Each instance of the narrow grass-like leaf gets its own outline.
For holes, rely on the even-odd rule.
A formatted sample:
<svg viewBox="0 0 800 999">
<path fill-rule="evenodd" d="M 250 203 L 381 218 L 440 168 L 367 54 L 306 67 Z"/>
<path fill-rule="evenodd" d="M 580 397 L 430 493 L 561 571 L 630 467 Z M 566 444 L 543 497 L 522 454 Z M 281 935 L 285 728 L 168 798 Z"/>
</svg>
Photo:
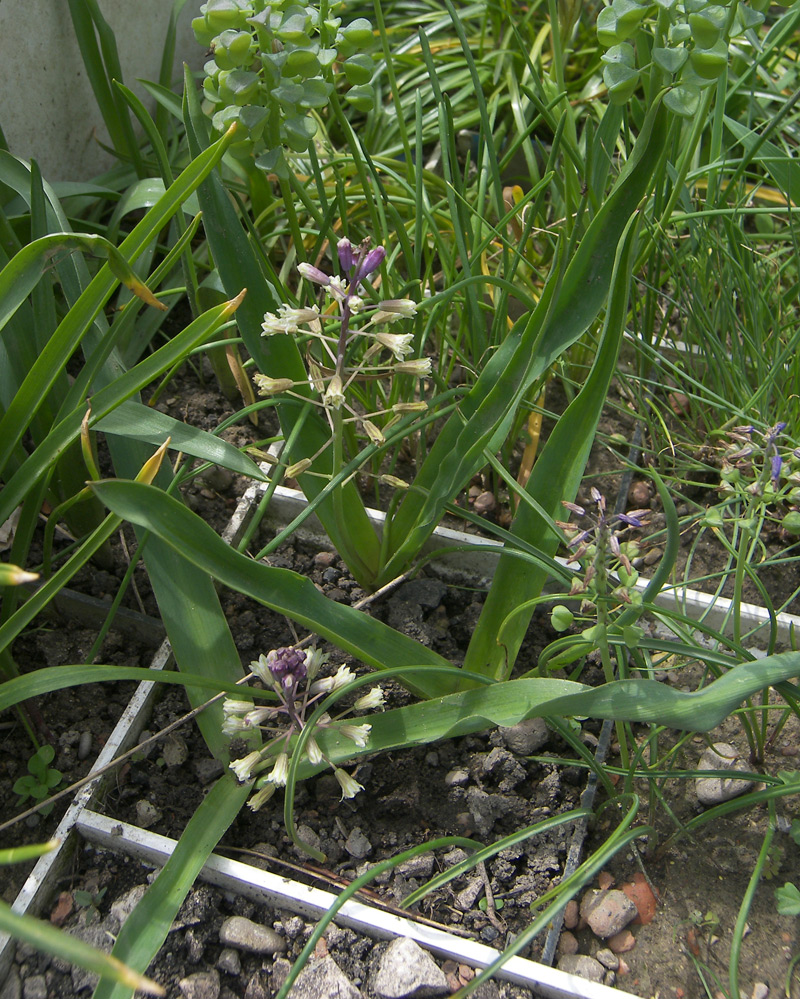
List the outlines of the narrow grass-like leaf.
<svg viewBox="0 0 800 999">
<path fill-rule="evenodd" d="M 4 468 L 7 460 L 21 438 L 44 397 L 60 374 L 91 323 L 111 294 L 117 282 L 106 264 L 84 291 L 62 321 L 33 366 L 15 398 L 0 421 L 0 469 Z M 137 225 L 119 248 L 120 257 L 131 265 L 213 168 L 234 138 L 234 128 L 191 162 L 159 201 Z"/>
<path fill-rule="evenodd" d="M 209 310 L 155 352 L 92 397 L 91 426 L 156 378 L 200 343 L 205 342 L 229 317 L 236 307 L 237 302 L 230 302 Z M 81 422 L 85 414 L 85 408 L 75 411 L 60 422 L 6 484 L 0 496 L 0 523 L 4 522 L 39 477 L 46 474 L 52 463 L 79 434 Z"/>
</svg>

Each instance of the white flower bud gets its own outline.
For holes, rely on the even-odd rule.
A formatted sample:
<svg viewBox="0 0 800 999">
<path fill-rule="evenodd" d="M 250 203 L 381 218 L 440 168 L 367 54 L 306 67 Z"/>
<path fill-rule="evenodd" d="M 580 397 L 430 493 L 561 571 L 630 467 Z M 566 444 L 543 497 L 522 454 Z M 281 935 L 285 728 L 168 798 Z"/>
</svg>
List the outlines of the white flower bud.
<svg viewBox="0 0 800 999">
<path fill-rule="evenodd" d="M 354 724 L 344 724 L 340 726 L 340 731 L 342 735 L 354 742 L 357 747 L 362 748 L 366 747 L 368 739 L 372 726 L 368 724 L 352 725 Z"/>
<path fill-rule="evenodd" d="M 362 426 L 372 444 L 380 445 L 386 441 L 384 435 L 381 431 L 375 424 L 366 419 L 362 421 Z"/>
<path fill-rule="evenodd" d="M 287 467 L 285 473 L 286 478 L 295 478 L 307 470 L 312 464 L 312 460 L 308 458 L 304 458 L 299 461 Z"/>
<path fill-rule="evenodd" d="M 323 396 L 323 404 L 337 410 L 341 408 L 345 401 L 342 385 L 342 379 L 337 375 L 333 375 Z"/>
<path fill-rule="evenodd" d="M 265 396 L 273 395 L 287 391 L 293 387 L 294 383 L 290 378 L 273 378 L 256 372 L 253 377 L 260 395 Z"/>
<path fill-rule="evenodd" d="M 343 770 L 339 768 L 334 768 L 334 774 L 342 789 L 342 799 L 354 797 L 359 791 L 364 789 L 363 786 Z"/>
<path fill-rule="evenodd" d="M 361 711 L 372 710 L 383 707 L 385 700 L 385 694 L 380 686 L 372 687 L 369 692 L 356 700 L 354 704 L 354 710 Z"/>
<path fill-rule="evenodd" d="M 425 377 L 431 375 L 432 365 L 431 358 L 416 359 L 398 362 L 394 367 L 395 373 L 405 373 L 421 377 Z"/>
<path fill-rule="evenodd" d="M 418 412 L 425 412 L 428 408 L 427 403 L 419 401 L 421 402 L 407 402 L 397 403 L 392 406 L 392 411 L 396 414 L 400 415 Z"/>
<path fill-rule="evenodd" d="M 267 784 L 249 798 L 247 803 L 249 808 L 254 812 L 258 810 L 273 797 L 277 787 L 273 784 Z"/>
<path fill-rule="evenodd" d="M 288 771 L 288 755 L 285 753 L 280 753 L 276 759 L 272 770 L 267 777 L 268 781 L 276 786 L 285 786 L 287 781 Z"/>
<path fill-rule="evenodd" d="M 396 360 L 400 361 L 413 350 L 413 334 L 393 334 L 382 331 L 378 331 L 375 335 L 375 340 L 392 353 Z"/>
<path fill-rule="evenodd" d="M 237 778 L 240 782 L 245 782 L 250 779 L 253 769 L 258 765 L 261 760 L 261 755 L 259 751 L 253 751 L 244 757 L 229 764 L 229 768 L 236 774 Z"/>
</svg>

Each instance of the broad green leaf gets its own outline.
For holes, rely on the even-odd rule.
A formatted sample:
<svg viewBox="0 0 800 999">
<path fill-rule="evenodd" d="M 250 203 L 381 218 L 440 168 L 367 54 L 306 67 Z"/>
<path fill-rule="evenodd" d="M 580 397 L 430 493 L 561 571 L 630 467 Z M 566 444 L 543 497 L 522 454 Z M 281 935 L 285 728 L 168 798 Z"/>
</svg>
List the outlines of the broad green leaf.
<svg viewBox="0 0 800 999">
<path fill-rule="evenodd" d="M 633 150 L 612 191 L 589 226 L 560 283 L 557 269 L 552 272 L 538 305 L 527 321 L 522 319 L 488 361 L 476 383 L 438 435 L 413 484 L 404 497 L 390 526 L 390 558 L 383 568 L 379 582 L 386 582 L 401 572 L 439 522 L 445 505 L 484 463 L 484 451 L 498 448 L 528 387 L 549 368 L 556 358 L 582 334 L 596 317 L 609 290 L 614 258 L 608 247 L 616 247 L 630 219 L 649 189 L 652 175 L 663 153 L 667 118 L 662 106 L 656 105 L 645 122 Z"/>
<path fill-rule="evenodd" d="M 269 480 L 255 462 L 230 443 L 206 431 L 201 430 L 135 401 L 131 400 L 123 403 L 93 425 L 93 429 L 159 446 L 170 438 L 170 448 L 227 468 L 237 473 L 259 481 Z"/>
<path fill-rule="evenodd" d="M 356 610 L 326 598 L 310 580 L 291 571 L 258 563 L 230 548 L 202 519 L 157 488 L 126 481 L 100 481 L 90 487 L 114 513 L 153 532 L 185 559 L 220 582 L 271 607 L 377 669 L 395 666 L 424 664 L 447 666 L 447 662 L 430 649 Z M 450 681 L 433 678 L 416 680 L 413 686 L 423 697 L 452 691 L 454 684 Z"/>
</svg>

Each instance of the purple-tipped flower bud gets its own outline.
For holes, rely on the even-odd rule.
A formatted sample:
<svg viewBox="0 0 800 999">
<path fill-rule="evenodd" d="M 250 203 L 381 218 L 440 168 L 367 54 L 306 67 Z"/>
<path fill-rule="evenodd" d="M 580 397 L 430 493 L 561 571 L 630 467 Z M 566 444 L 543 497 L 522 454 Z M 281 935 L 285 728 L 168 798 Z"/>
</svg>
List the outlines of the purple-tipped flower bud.
<svg viewBox="0 0 800 999">
<path fill-rule="evenodd" d="M 298 271 L 302 277 L 311 282 L 327 288 L 330 283 L 330 276 L 326 274 L 315 266 L 306 262 L 303 262 L 298 265 Z"/>
<path fill-rule="evenodd" d="M 337 252 L 341 268 L 345 274 L 349 274 L 356 262 L 356 257 L 354 253 L 352 244 L 349 239 L 343 238 L 337 242 Z"/>
<path fill-rule="evenodd" d="M 353 282 L 355 286 L 380 267 L 386 255 L 386 249 L 382 246 L 376 246 L 365 255 L 356 268 L 353 278 Z"/>
<path fill-rule="evenodd" d="M 282 687 L 287 688 L 294 685 L 306 676 L 307 672 L 305 652 L 292 648 L 280 648 L 270 652 L 266 658 L 267 665 L 273 677 Z"/>
<path fill-rule="evenodd" d="M 778 453 L 771 458 L 771 478 L 773 487 L 777 492 L 779 488 L 780 474 L 783 462 L 782 458 Z"/>
</svg>

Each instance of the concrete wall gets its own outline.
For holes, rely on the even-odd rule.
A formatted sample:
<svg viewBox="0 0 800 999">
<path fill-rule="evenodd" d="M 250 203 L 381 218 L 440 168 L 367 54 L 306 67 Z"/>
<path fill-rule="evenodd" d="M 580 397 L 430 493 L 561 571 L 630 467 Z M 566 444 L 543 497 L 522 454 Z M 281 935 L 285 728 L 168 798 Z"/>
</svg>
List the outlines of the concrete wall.
<svg viewBox="0 0 800 999">
<path fill-rule="evenodd" d="M 10 150 L 22 159 L 37 159 L 46 180 L 87 180 L 113 165 L 114 160 L 101 150 L 94 136 L 107 143 L 108 137 L 94 99 L 74 35 L 67 0 L 0 0 L 0 121 Z M 137 78 L 157 80 L 164 37 L 173 0 L 99 0 L 100 10 L 115 32 L 125 83 L 144 98 L 146 94 L 134 84 Z M 179 81 L 184 60 L 194 69 L 202 68 L 206 53 L 195 41 L 189 23 L 198 13 L 202 0 L 187 0 L 180 17 L 174 76 Z"/>
</svg>

